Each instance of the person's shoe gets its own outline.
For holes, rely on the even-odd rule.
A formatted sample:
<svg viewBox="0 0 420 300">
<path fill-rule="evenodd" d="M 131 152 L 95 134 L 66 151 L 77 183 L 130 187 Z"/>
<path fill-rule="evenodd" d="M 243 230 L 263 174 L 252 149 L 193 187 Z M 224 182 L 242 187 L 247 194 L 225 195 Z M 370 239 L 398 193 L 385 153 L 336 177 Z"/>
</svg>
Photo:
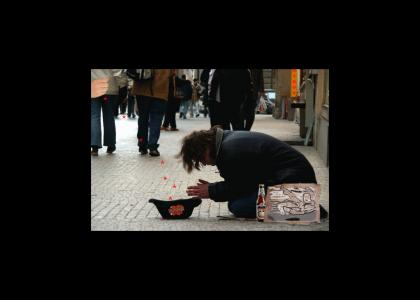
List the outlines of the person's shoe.
<svg viewBox="0 0 420 300">
<path fill-rule="evenodd" d="M 179 129 L 175 128 L 171 128 L 170 131 L 179 131 Z"/>
<path fill-rule="evenodd" d="M 168 131 L 168 128 L 163 126 L 161 126 L 160 130 Z"/>
<path fill-rule="evenodd" d="M 141 154 L 142 155 L 146 155 L 148 153 L 147 149 L 146 149 L 139 147 L 139 151 Z"/>
<path fill-rule="evenodd" d="M 156 156 L 154 157 L 159 156 L 160 156 L 160 154 L 158 150 L 156 149 L 152 149 L 154 150 L 150 150 L 149 153 L 150 156 Z"/>
<path fill-rule="evenodd" d="M 92 146 L 91 155 L 94 156 L 98 156 L 98 147 L 96 146 Z"/>
<path fill-rule="evenodd" d="M 197 114 L 196 117 L 197 118 L 201 115 Z"/>
<path fill-rule="evenodd" d="M 107 147 L 107 152 L 108 154 L 112 154 L 116 149 L 116 146 L 114 145 L 110 146 Z"/>
</svg>

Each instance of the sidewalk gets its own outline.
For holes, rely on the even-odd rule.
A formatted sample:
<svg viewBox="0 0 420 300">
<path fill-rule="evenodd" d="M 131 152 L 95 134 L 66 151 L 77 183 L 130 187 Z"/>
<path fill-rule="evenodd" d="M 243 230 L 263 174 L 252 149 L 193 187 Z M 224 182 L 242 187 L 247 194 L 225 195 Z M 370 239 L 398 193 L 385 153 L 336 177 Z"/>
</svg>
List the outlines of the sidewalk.
<svg viewBox="0 0 420 300">
<path fill-rule="evenodd" d="M 99 157 L 91 157 L 91 230 L 104 230 L 108 231 L 121 230 L 139 231 L 148 230 L 181 230 L 185 231 L 206 230 L 212 231 L 245 230 L 283 230 L 294 231 L 329 230 L 329 223 L 328 219 L 313 225 L 293 225 L 260 223 L 252 221 L 218 220 L 217 216 L 229 214 L 226 203 L 219 203 L 209 200 L 203 200 L 202 204 L 194 210 L 192 217 L 187 220 L 162 220 L 155 206 L 147 202 L 150 198 L 167 199 L 188 198 L 185 191 L 187 186 L 196 184 L 199 178 L 211 182 L 223 180 L 216 172 L 217 167 L 205 167 L 201 172 L 193 171 L 190 175 L 183 169 L 182 164 L 173 157 L 180 151 L 181 139 L 193 130 L 209 129 L 210 125 L 209 118 L 200 117 L 184 120 L 177 119 L 178 132 L 161 132 L 160 143 L 160 157 L 140 156 L 137 145 L 137 119 L 121 119 L 116 121 L 117 131 L 117 151 L 112 155 L 106 154 L 106 147 L 99 150 Z M 267 115 L 257 115 L 253 130 L 269 134 L 282 140 L 293 141 L 300 141 L 298 124 L 285 120 L 277 120 Z M 305 155 L 314 167 L 318 182 L 321 186 L 321 203 L 329 212 L 329 170 L 325 166 L 313 147 L 293 146 L 299 151 Z"/>
</svg>

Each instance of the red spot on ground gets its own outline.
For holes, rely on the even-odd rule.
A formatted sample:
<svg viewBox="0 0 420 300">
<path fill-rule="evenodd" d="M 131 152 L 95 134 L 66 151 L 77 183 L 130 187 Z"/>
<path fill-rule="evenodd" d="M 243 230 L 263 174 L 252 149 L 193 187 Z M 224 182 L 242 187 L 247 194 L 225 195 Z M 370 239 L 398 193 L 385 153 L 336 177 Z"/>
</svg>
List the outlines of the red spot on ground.
<svg viewBox="0 0 420 300">
<path fill-rule="evenodd" d="M 176 188 L 176 186 L 177 185 L 173 184 L 172 188 Z"/>
<path fill-rule="evenodd" d="M 166 180 L 169 178 L 165 176 L 164 175 L 163 179 Z"/>
<path fill-rule="evenodd" d="M 162 166 L 164 164 L 164 160 L 161 160 L 160 163 Z"/>
<path fill-rule="evenodd" d="M 171 202 L 173 200 L 172 196 L 170 196 L 169 199 Z"/>
</svg>

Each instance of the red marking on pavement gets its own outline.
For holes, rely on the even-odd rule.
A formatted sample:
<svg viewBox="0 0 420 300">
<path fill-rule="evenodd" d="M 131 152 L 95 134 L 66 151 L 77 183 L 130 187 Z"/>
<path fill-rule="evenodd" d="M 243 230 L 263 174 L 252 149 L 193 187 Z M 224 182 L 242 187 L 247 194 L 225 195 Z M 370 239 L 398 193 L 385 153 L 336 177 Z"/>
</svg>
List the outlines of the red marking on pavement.
<svg viewBox="0 0 420 300">
<path fill-rule="evenodd" d="M 171 202 L 173 200 L 172 196 L 170 196 L 169 199 Z"/>
<path fill-rule="evenodd" d="M 163 179 L 166 180 L 169 178 L 165 176 L 164 175 Z"/>
<path fill-rule="evenodd" d="M 177 185 L 173 184 L 172 188 L 176 188 L 176 186 Z"/>
<path fill-rule="evenodd" d="M 161 160 L 160 163 L 162 166 L 164 164 L 164 160 Z"/>
</svg>

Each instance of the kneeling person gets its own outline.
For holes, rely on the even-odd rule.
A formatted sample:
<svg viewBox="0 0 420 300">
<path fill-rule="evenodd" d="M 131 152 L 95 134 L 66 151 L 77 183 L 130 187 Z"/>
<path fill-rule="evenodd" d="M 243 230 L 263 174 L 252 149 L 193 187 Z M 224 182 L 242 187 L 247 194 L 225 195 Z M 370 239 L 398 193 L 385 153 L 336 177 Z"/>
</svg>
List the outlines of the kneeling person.
<svg viewBox="0 0 420 300">
<path fill-rule="evenodd" d="M 217 202 L 228 202 L 228 208 L 236 217 L 249 218 L 256 218 L 256 202 L 259 184 L 265 184 L 266 187 L 286 183 L 317 183 L 313 168 L 306 158 L 299 152 L 287 144 L 266 134 L 256 132 L 223 130 L 216 126 L 209 130 L 196 131 L 184 137 L 181 150 L 177 157 L 182 157 L 184 167 L 189 174 L 194 169 L 200 170 L 201 166 L 216 165 L 224 181 L 211 183 L 200 179 L 198 185 L 188 187 L 187 192 L 189 196 L 199 197 L 203 199 L 209 198 Z"/>
</svg>

